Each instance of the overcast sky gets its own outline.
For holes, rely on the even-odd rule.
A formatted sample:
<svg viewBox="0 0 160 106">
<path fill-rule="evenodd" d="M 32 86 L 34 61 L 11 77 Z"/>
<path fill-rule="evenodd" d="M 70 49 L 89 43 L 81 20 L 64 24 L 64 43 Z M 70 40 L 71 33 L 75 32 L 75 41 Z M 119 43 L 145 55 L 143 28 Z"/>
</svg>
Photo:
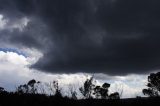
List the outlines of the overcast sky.
<svg viewBox="0 0 160 106">
<path fill-rule="evenodd" d="M 128 89 L 128 92 L 134 92 L 129 95 L 124 95 L 127 97 L 131 97 L 140 91 L 145 86 L 147 79 L 147 75 L 152 72 L 159 71 L 160 65 L 160 35 L 160 14 L 160 0 L 83 0 L 0 0 L 0 86 L 3 85 L 9 89 L 14 88 L 10 86 L 27 81 L 28 79 L 35 78 L 39 79 L 42 75 L 44 81 L 50 81 L 54 79 L 61 79 L 62 84 L 66 83 L 64 79 L 70 79 L 70 83 L 74 83 L 72 79 L 76 77 L 77 81 L 86 79 L 88 74 L 89 76 L 95 73 L 95 76 L 100 83 L 107 81 L 116 86 L 117 83 L 126 86 L 125 88 Z"/>
</svg>

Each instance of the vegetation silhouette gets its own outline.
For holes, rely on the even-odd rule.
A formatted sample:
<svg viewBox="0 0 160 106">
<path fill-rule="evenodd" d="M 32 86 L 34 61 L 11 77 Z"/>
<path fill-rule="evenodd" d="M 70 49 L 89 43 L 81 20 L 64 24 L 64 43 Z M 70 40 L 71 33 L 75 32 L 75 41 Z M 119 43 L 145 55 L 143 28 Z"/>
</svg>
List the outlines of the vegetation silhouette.
<svg viewBox="0 0 160 106">
<path fill-rule="evenodd" d="M 58 81 L 53 81 L 53 84 L 56 91 L 55 93 L 55 97 L 58 98 L 63 98 L 61 92 L 61 90 L 59 88 Z"/>
<path fill-rule="evenodd" d="M 148 88 L 147 89 L 143 89 L 142 91 L 144 95 L 146 95 L 150 97 L 159 97 L 160 95 L 160 72 L 156 72 L 158 73 L 151 73 L 148 77 L 148 81 L 147 86 Z"/>
<path fill-rule="evenodd" d="M 19 106 L 38 105 L 45 105 L 50 106 L 55 105 L 55 106 L 59 105 L 72 106 L 102 106 L 106 105 L 111 106 L 119 106 L 138 105 L 155 105 L 160 103 L 160 99 L 159 95 L 160 89 L 160 72 L 156 73 L 151 73 L 148 77 L 147 89 L 143 89 L 142 92 L 149 97 L 142 97 L 138 96 L 137 98 L 124 99 L 120 99 L 120 95 L 119 92 L 114 92 L 110 94 L 108 93 L 110 85 L 109 83 L 105 83 L 100 86 L 101 85 L 95 85 L 94 82 L 94 78 L 92 77 L 88 78 L 84 83 L 82 87 L 79 88 L 79 90 L 84 97 L 83 99 L 78 99 L 77 94 L 77 93 L 72 87 L 70 90 L 71 94 L 71 98 L 62 96 L 62 92 L 59 86 L 59 85 L 58 81 L 53 81 L 51 84 L 52 91 L 54 92 L 54 95 L 46 95 L 42 92 L 44 92 L 42 88 L 40 89 L 41 93 L 39 93 L 37 86 L 41 84 L 41 82 L 34 79 L 30 80 L 27 84 L 20 85 L 17 87 L 15 92 L 8 92 L 2 87 L 0 87 L 0 106 L 13 105 Z"/>
<path fill-rule="evenodd" d="M 86 80 L 84 83 L 83 87 L 79 88 L 79 89 L 83 96 L 87 99 L 91 99 L 92 98 L 91 94 L 92 94 L 93 87 L 95 86 L 93 83 L 93 77 L 91 77 L 91 78 Z"/>
<path fill-rule="evenodd" d="M 97 99 L 120 99 L 119 93 L 117 92 L 113 93 L 109 95 L 108 92 L 110 90 L 108 90 L 110 86 L 110 84 L 106 83 L 105 83 L 101 86 L 97 86 L 94 84 L 93 83 L 93 76 L 91 77 L 85 81 L 83 87 L 79 88 L 80 91 L 85 98 L 86 99 L 91 99 L 95 97 Z"/>
<path fill-rule="evenodd" d="M 34 86 L 36 83 L 40 83 L 35 81 L 37 80 L 31 79 L 33 80 L 31 80 L 26 84 L 18 86 L 16 90 L 16 93 L 21 94 L 27 93 L 36 94 L 37 92 L 37 88 Z"/>
</svg>

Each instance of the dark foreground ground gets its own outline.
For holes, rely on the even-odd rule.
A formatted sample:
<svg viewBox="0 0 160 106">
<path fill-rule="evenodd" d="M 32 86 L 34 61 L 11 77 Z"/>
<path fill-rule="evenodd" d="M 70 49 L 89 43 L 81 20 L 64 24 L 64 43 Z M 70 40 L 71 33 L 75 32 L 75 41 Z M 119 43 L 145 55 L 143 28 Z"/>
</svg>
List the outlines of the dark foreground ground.
<svg viewBox="0 0 160 106">
<path fill-rule="evenodd" d="M 9 93 L 11 94 L 0 94 L 0 106 L 7 106 L 5 105 L 14 106 L 31 106 L 29 105 L 37 106 L 41 106 L 39 105 L 46 106 L 132 106 L 130 105 L 134 106 L 138 105 L 143 106 L 158 106 L 160 103 L 160 98 L 137 98 L 129 99 L 111 100 L 98 100 L 94 99 L 80 100 L 74 100 L 66 98 L 62 98 L 53 96 L 48 97 L 44 95 L 39 95 L 27 94 L 23 95 L 15 94 Z"/>
</svg>

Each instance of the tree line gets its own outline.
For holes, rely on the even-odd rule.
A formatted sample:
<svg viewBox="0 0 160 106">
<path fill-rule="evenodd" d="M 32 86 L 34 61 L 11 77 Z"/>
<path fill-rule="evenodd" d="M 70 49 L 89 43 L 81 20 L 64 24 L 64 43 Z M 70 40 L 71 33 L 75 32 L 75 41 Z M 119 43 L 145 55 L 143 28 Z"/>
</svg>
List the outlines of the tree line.
<svg viewBox="0 0 160 106">
<path fill-rule="evenodd" d="M 94 78 L 93 76 L 89 78 L 83 83 L 83 86 L 79 88 L 80 93 L 82 94 L 84 99 L 120 99 L 121 95 L 122 97 L 122 92 L 116 92 L 109 94 L 109 89 L 110 85 L 109 83 L 105 83 L 100 86 L 93 83 Z M 152 97 L 159 97 L 160 95 L 160 72 L 156 72 L 158 73 L 151 73 L 148 77 L 148 82 L 146 86 L 148 87 L 144 89 L 142 89 L 142 93 L 147 96 Z M 30 80 L 28 83 L 21 85 L 19 85 L 14 93 L 19 95 L 30 94 L 35 94 L 33 95 L 39 94 L 37 86 L 41 84 L 41 82 L 34 79 Z M 52 84 L 54 86 L 50 86 L 51 91 L 54 92 L 54 96 L 58 98 L 63 98 L 61 90 L 59 86 L 59 85 L 58 81 L 53 81 Z M 76 100 L 77 99 L 77 92 L 75 90 L 71 89 L 70 90 L 71 98 Z M 2 87 L 0 87 L 0 94 L 4 94 L 9 93 Z M 44 89 L 46 89 L 41 87 L 40 88 L 40 94 L 44 94 L 46 93 Z"/>
</svg>

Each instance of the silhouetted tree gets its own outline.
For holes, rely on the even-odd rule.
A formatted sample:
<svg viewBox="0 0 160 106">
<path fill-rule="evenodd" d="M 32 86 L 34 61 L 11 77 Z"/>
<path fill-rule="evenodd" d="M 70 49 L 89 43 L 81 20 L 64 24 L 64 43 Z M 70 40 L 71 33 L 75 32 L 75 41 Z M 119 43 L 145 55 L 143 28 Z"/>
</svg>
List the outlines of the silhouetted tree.
<svg viewBox="0 0 160 106">
<path fill-rule="evenodd" d="M 60 91 L 58 81 L 53 81 L 53 85 L 56 91 L 55 92 L 55 97 L 62 98 L 61 89 Z"/>
<path fill-rule="evenodd" d="M 108 96 L 108 89 L 110 86 L 110 84 L 106 83 L 105 82 L 102 86 L 101 93 L 102 99 L 106 99 Z"/>
<path fill-rule="evenodd" d="M 8 91 L 4 91 L 6 90 L 2 87 L 0 87 L 0 94 L 8 93 L 6 92 Z"/>
<path fill-rule="evenodd" d="M 100 94 L 101 88 L 101 86 L 96 86 L 94 89 L 94 93 L 93 93 L 97 99 L 101 98 L 101 92 Z"/>
<path fill-rule="evenodd" d="M 0 95 L 5 95 L 9 93 L 2 87 L 0 87 Z"/>
<path fill-rule="evenodd" d="M 96 86 L 94 89 L 94 93 L 93 93 L 97 99 L 98 98 L 107 99 L 108 97 L 108 89 L 110 86 L 110 84 L 106 83 L 104 83 L 101 88 L 101 86 Z"/>
<path fill-rule="evenodd" d="M 155 96 L 153 90 L 149 88 L 147 89 L 143 89 L 142 91 L 144 95 L 149 95 L 147 96 L 154 97 Z"/>
<path fill-rule="evenodd" d="M 3 87 L 0 87 L 0 92 L 1 92 L 5 91 Z"/>
<path fill-rule="evenodd" d="M 148 77 L 148 81 L 147 85 L 148 89 L 143 89 L 142 91 L 144 95 L 147 95 L 151 97 L 160 96 L 160 72 L 156 72 L 158 73 L 151 73 Z"/>
<path fill-rule="evenodd" d="M 33 79 L 29 81 L 27 85 L 30 87 L 29 93 L 35 94 L 37 92 L 37 88 L 35 86 L 36 82 L 37 84 L 36 80 Z"/>
<path fill-rule="evenodd" d="M 27 84 L 21 85 L 17 87 L 16 92 L 20 94 L 29 93 L 33 94 L 37 93 L 37 88 L 35 86 L 36 82 L 37 84 L 36 80 L 32 79 L 33 80 L 30 80 Z"/>
<path fill-rule="evenodd" d="M 31 86 L 32 88 L 36 82 L 37 81 L 33 79 L 29 81 L 27 85 Z"/>
<path fill-rule="evenodd" d="M 93 83 L 93 77 L 91 77 L 85 81 L 83 87 L 79 88 L 80 92 L 82 93 L 84 97 L 88 99 L 93 97 L 91 96 L 93 88 L 95 85 Z"/>
<path fill-rule="evenodd" d="M 77 93 L 78 92 L 74 91 L 70 93 L 72 94 L 71 95 L 72 99 L 77 100 Z"/>
<path fill-rule="evenodd" d="M 77 93 L 74 86 L 72 85 L 69 86 L 69 91 L 71 95 L 71 98 L 75 100 L 77 100 Z"/>
<path fill-rule="evenodd" d="M 19 94 L 21 94 L 28 93 L 29 89 L 27 85 L 25 84 L 23 85 L 21 85 L 16 88 L 16 92 Z"/>
<path fill-rule="evenodd" d="M 109 95 L 109 99 L 120 99 L 120 96 L 118 92 L 115 92 Z"/>
</svg>

